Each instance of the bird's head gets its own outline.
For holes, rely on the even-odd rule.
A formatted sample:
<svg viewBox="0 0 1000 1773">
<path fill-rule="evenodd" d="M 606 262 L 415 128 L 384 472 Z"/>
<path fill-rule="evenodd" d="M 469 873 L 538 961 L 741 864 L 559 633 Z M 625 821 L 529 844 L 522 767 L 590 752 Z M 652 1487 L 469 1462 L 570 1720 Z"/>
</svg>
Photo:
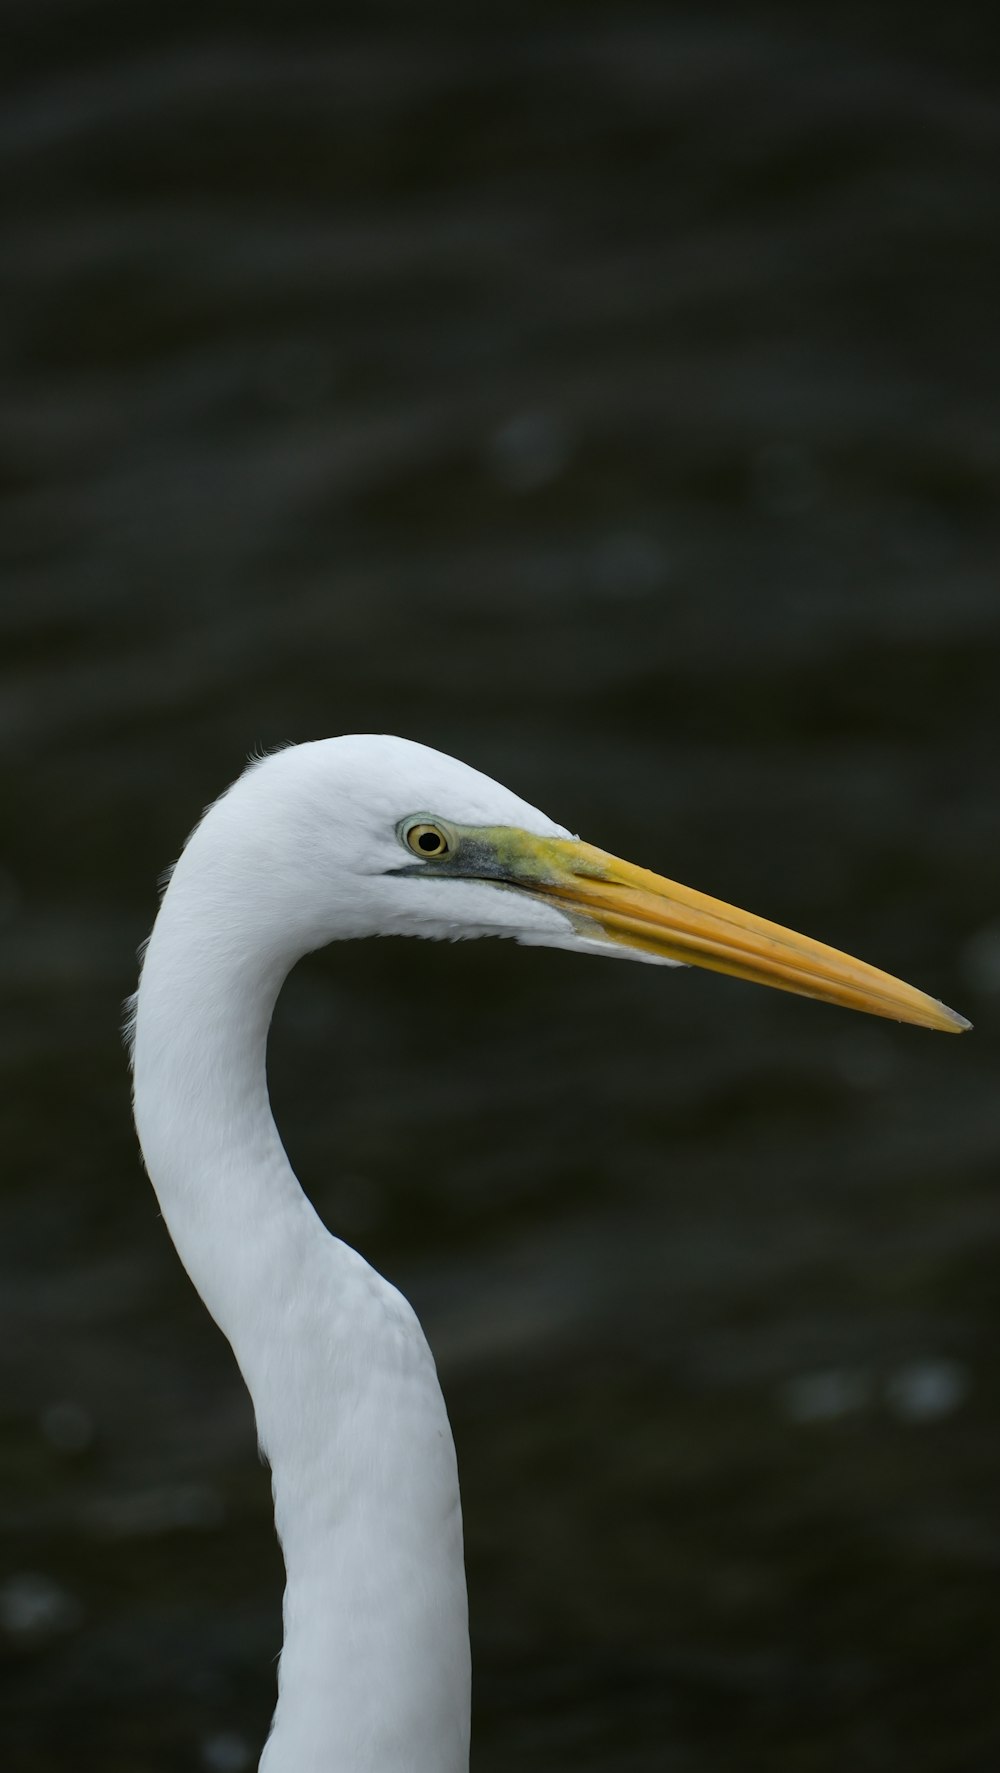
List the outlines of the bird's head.
<svg viewBox="0 0 1000 1773">
<path fill-rule="evenodd" d="M 280 925 L 296 920 L 299 951 L 345 937 L 398 933 L 456 940 L 488 934 L 527 943 L 670 965 L 693 965 L 878 1015 L 945 1031 L 958 1031 L 969 1024 L 938 1001 L 888 975 L 827 946 L 657 875 L 583 842 L 496 782 L 456 760 L 414 742 L 381 735 L 353 735 L 280 750 L 252 764 L 200 828 L 216 825 L 230 863 L 253 873 L 256 890 Z"/>
</svg>

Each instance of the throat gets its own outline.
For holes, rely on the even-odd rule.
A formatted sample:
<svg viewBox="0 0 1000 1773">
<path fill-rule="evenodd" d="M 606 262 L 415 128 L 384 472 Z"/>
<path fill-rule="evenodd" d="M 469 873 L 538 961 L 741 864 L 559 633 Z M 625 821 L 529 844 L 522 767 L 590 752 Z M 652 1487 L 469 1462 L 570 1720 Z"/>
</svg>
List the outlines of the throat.
<svg viewBox="0 0 1000 1773">
<path fill-rule="evenodd" d="M 213 1317 L 238 1352 L 252 1332 L 253 1306 L 266 1270 L 291 1265 L 295 1251 L 286 1245 L 325 1234 L 291 1171 L 270 1108 L 266 1072 L 267 1037 L 273 1009 L 287 969 L 274 958 L 223 945 L 210 927 L 193 931 L 167 895 L 145 956 L 136 1009 L 134 1057 L 134 1113 L 141 1147 L 163 1216 L 185 1268 Z"/>
</svg>

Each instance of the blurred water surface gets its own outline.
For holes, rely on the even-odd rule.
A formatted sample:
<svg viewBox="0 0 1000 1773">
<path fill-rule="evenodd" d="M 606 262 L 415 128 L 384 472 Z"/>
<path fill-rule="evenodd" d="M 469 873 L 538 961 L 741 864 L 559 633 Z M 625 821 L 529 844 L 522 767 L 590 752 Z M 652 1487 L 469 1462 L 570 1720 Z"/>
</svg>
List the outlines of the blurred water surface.
<svg viewBox="0 0 1000 1773">
<path fill-rule="evenodd" d="M 235 1772 L 254 1763 L 272 1704 L 281 1578 L 248 1404 L 229 1355 L 179 1270 L 135 1154 L 116 1022 L 163 864 L 252 747 L 346 730 L 398 730 L 467 757 L 596 842 L 861 953 L 970 1013 L 976 1035 L 952 1042 L 714 980 L 482 944 L 449 950 L 384 942 L 311 958 L 278 1006 L 271 1082 L 289 1151 L 319 1210 L 414 1299 L 438 1354 L 463 1468 L 476 1667 L 475 1770 L 992 1769 L 999 1753 L 998 1659 L 998 921 L 997 108 L 973 11 L 538 7 L 468 18 L 390 8 L 274 14 L 8 1 L 0 164 L 5 200 L 0 638 L 0 1038 L 3 1555 L 0 1586 L 6 1772 Z"/>
</svg>

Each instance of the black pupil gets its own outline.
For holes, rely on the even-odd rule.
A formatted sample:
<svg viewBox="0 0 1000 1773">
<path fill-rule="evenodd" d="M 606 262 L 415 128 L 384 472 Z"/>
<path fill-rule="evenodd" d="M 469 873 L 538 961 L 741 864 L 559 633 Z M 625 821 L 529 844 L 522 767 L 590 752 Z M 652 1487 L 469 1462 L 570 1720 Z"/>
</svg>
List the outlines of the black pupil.
<svg viewBox="0 0 1000 1773">
<path fill-rule="evenodd" d="M 417 840 L 419 848 L 426 853 L 434 853 L 443 848 L 443 841 L 438 833 L 427 831 L 420 834 Z"/>
</svg>

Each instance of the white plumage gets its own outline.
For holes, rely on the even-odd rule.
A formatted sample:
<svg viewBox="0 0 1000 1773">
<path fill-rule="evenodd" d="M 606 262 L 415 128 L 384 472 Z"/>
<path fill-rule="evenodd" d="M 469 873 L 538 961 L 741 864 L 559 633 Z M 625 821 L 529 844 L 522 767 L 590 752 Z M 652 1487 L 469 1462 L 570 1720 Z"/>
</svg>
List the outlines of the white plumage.
<svg viewBox="0 0 1000 1773">
<path fill-rule="evenodd" d="M 261 1765 L 265 1773 L 467 1773 L 469 1746 L 470 1665 L 460 1503 L 454 1447 L 434 1362 L 415 1315 L 398 1291 L 323 1226 L 292 1173 L 270 1111 L 266 1080 L 267 1030 L 282 981 L 301 955 L 336 939 L 392 933 L 444 938 L 488 935 L 674 964 L 690 961 L 939 1027 L 962 1025 L 952 1012 L 880 973 L 592 850 L 505 788 L 453 759 L 399 738 L 352 736 L 288 748 L 252 764 L 195 828 L 172 874 L 147 948 L 133 1013 L 135 1118 L 142 1149 L 168 1227 L 187 1272 L 232 1347 L 254 1403 L 259 1437 L 272 1468 L 276 1522 L 287 1571 L 278 1705 Z"/>
</svg>

